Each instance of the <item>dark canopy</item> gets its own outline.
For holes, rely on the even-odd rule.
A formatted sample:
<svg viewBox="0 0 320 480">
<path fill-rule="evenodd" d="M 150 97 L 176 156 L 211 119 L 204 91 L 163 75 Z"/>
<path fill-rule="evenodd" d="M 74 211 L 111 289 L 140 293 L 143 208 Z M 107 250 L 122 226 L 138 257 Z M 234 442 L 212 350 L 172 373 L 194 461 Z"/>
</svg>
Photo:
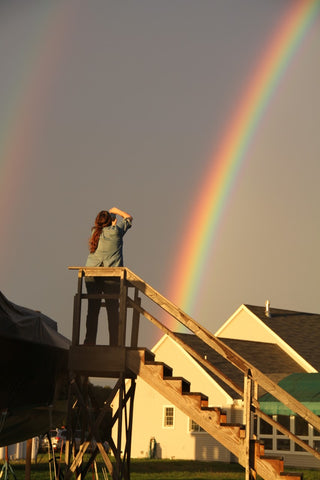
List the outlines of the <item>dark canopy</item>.
<svg viewBox="0 0 320 480">
<path fill-rule="evenodd" d="M 53 320 L 40 312 L 16 305 L 9 301 L 0 291 L 0 337 L 17 340 L 21 340 L 25 342 L 32 342 L 37 344 L 46 345 L 65 350 L 69 350 L 70 341 L 59 333 L 57 329 L 57 323 Z"/>
<path fill-rule="evenodd" d="M 55 400 L 60 396 L 60 387 L 66 382 L 68 369 L 68 354 L 70 342 L 67 338 L 58 333 L 56 322 L 40 312 L 16 305 L 11 302 L 0 292 L 0 363 L 2 370 L 0 388 L 0 408 L 2 412 L 2 423 L 0 427 L 0 446 L 5 445 L 30 438 L 35 435 L 46 432 L 50 427 L 49 419 L 54 414 Z M 32 418 L 38 420 L 33 422 Z"/>
</svg>

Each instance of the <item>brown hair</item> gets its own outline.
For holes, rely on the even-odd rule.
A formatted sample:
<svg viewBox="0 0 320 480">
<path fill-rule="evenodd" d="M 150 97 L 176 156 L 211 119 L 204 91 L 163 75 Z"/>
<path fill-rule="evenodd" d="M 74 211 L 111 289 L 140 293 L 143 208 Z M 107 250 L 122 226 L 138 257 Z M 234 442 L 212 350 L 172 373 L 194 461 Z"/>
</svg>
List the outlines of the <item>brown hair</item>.
<svg viewBox="0 0 320 480">
<path fill-rule="evenodd" d="M 89 240 L 89 247 L 90 253 L 94 253 L 96 251 L 101 233 L 104 227 L 110 226 L 112 222 L 111 214 L 107 211 L 100 211 L 97 216 L 95 220 L 95 224 L 92 229 L 92 234 Z"/>
</svg>

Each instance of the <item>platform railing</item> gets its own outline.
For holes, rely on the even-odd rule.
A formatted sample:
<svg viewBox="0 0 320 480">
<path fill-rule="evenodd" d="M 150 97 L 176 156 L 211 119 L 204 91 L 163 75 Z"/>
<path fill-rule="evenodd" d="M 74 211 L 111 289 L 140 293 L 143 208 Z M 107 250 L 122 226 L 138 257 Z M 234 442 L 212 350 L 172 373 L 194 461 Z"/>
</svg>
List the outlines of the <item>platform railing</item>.
<svg viewBox="0 0 320 480">
<path fill-rule="evenodd" d="M 137 347 L 139 331 L 139 317 L 142 315 L 181 346 L 206 368 L 216 375 L 242 397 L 244 404 L 244 417 L 246 421 L 246 431 L 250 431 L 250 419 L 254 413 L 320 460 L 320 453 L 311 447 L 280 424 L 261 411 L 256 394 L 258 385 L 271 394 L 314 427 L 320 432 L 320 418 L 241 356 L 225 344 L 218 338 L 134 273 L 130 269 L 123 267 L 112 268 L 100 267 L 69 267 L 70 270 L 78 270 L 78 291 L 75 297 L 73 327 L 73 345 L 79 345 L 79 339 L 81 312 L 81 300 L 94 297 L 103 299 L 114 298 L 114 295 L 102 294 L 92 296 L 82 293 L 84 277 L 107 277 L 120 278 L 120 289 L 118 297 L 120 301 L 119 312 L 119 346 L 125 346 L 127 309 L 133 308 L 133 315 L 130 347 Z M 244 386 L 243 390 L 223 373 L 184 342 L 170 329 L 143 306 L 141 294 L 151 300 L 164 311 L 183 325 L 199 338 L 243 373 L 244 377 Z M 129 296 L 129 291 L 132 287 L 134 291 L 133 298 Z"/>
</svg>

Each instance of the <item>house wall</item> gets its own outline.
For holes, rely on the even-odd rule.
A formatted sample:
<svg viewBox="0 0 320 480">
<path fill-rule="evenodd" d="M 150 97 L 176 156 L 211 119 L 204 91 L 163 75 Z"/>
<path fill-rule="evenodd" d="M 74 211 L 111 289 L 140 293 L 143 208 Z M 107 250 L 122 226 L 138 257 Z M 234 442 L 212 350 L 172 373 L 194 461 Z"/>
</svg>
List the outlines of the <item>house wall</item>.
<svg viewBox="0 0 320 480">
<path fill-rule="evenodd" d="M 305 468 L 320 469 L 320 461 L 310 454 L 306 453 L 295 454 L 295 453 L 287 453 L 283 454 L 284 460 L 284 464 L 285 468 L 288 467 L 296 467 L 297 469 L 301 468 Z"/>
<path fill-rule="evenodd" d="M 26 457 L 27 442 L 25 441 L 14 444 L 8 445 L 8 456 L 9 460 L 18 460 L 25 459 Z M 32 444 L 31 459 L 35 461 L 37 456 L 39 447 L 39 437 L 34 437 L 32 440 Z M 6 456 L 6 447 L 0 447 L 0 460 L 5 460 Z"/>
<path fill-rule="evenodd" d="M 237 312 L 234 316 L 219 329 L 216 333 L 217 337 L 232 338 L 243 340 L 247 340 L 251 341 L 276 343 L 276 338 L 275 334 L 262 323 L 258 318 L 254 316 L 247 310 L 243 308 Z"/>
</svg>

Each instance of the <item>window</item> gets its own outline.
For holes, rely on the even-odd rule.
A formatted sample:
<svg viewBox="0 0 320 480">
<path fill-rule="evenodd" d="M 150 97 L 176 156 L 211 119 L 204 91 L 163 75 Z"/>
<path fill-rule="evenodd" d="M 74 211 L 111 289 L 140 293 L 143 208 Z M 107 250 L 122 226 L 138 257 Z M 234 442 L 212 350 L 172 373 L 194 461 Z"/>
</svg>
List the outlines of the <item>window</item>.
<svg viewBox="0 0 320 480">
<path fill-rule="evenodd" d="M 280 451 L 290 451 L 290 439 L 277 439 L 277 450 Z"/>
<path fill-rule="evenodd" d="M 265 450 L 273 450 L 273 428 L 269 423 L 264 420 L 260 418 L 257 418 L 257 431 L 259 435 L 260 440 L 264 443 Z"/>
<path fill-rule="evenodd" d="M 295 425 L 295 434 L 299 436 L 308 436 L 309 434 L 309 425 L 307 421 L 302 418 L 298 416 L 296 416 L 294 417 Z"/>
<path fill-rule="evenodd" d="M 189 419 L 189 431 L 192 432 L 205 432 L 205 430 L 199 425 L 194 421 L 191 419 Z"/>
<path fill-rule="evenodd" d="M 276 452 L 277 451 L 283 452 L 287 451 L 294 452 L 300 452 L 305 455 L 306 451 L 292 440 L 289 439 L 277 429 L 273 428 L 261 419 L 258 419 L 257 424 L 258 429 L 257 430 L 258 438 L 264 442 L 265 450 Z M 319 451 L 320 448 L 320 443 L 319 432 L 314 428 L 305 420 L 299 416 L 273 415 L 272 418 L 277 421 L 283 426 L 297 436 L 304 442 L 312 446 Z"/>
<path fill-rule="evenodd" d="M 272 435 L 273 431 L 273 427 L 269 423 L 262 419 L 260 419 L 260 434 L 271 435 Z"/>
<path fill-rule="evenodd" d="M 288 430 L 290 430 L 290 421 L 291 417 L 288 415 L 277 415 L 277 422 Z M 284 435 L 279 431 L 277 431 L 277 435 Z"/>
<path fill-rule="evenodd" d="M 167 428 L 173 428 L 174 426 L 174 407 L 169 406 L 165 406 L 164 409 L 164 417 L 163 426 Z"/>
</svg>

